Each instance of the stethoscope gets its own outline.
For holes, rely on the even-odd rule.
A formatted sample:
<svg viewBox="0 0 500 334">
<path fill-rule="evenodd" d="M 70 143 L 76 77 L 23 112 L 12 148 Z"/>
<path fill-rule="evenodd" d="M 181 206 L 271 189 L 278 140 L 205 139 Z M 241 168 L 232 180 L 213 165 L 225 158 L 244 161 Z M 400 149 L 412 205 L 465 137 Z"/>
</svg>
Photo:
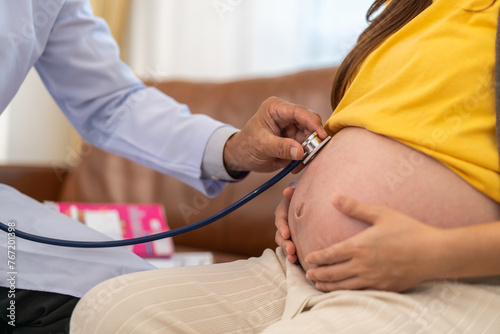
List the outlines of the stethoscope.
<svg viewBox="0 0 500 334">
<path fill-rule="evenodd" d="M 20 230 L 14 230 L 0 221 L 0 229 L 8 233 L 14 233 L 16 237 L 39 243 L 57 246 L 80 248 L 102 248 L 128 246 L 149 242 L 182 234 L 195 230 L 210 224 L 220 219 L 248 202 L 275 184 L 288 174 L 301 163 L 307 165 L 315 156 L 324 145 L 332 138 L 328 137 L 323 141 L 318 138 L 316 131 L 306 138 L 302 145 L 304 152 L 304 156 L 302 160 L 294 160 L 281 171 L 265 183 L 239 200 L 215 214 L 207 218 L 192 224 L 167 231 L 146 236 L 123 240 L 101 241 L 78 241 L 50 238 L 24 232 Z"/>
</svg>

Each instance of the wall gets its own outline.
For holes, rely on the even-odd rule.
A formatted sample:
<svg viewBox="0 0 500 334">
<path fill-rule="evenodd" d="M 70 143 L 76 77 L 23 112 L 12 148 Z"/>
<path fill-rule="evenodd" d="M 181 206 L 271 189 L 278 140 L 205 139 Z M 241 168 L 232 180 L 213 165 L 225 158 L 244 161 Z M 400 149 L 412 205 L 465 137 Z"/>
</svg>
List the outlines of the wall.
<svg viewBox="0 0 500 334">
<path fill-rule="evenodd" d="M 43 85 L 36 71 L 32 70 L 11 103 L 0 117 L 0 163 L 39 165 L 49 165 L 55 162 L 63 162 L 70 151 L 72 142 L 75 138 L 70 125 L 57 106 Z"/>
<path fill-rule="evenodd" d="M 172 78 L 188 78 L 198 80 L 226 80 L 235 78 L 279 74 L 309 68 L 328 66 L 339 63 L 355 43 L 356 38 L 366 25 L 365 14 L 372 0 L 343 1 L 335 0 L 192 0 L 175 1 L 154 0 L 132 0 L 131 20 L 128 40 L 130 44 L 125 48 L 130 65 L 141 77 Z"/>
<path fill-rule="evenodd" d="M 338 63 L 353 45 L 357 36 L 365 25 L 364 16 L 372 0 L 343 1 L 336 0 L 133 0 L 124 50 L 133 69 L 141 78 L 158 79 L 181 78 L 195 80 L 228 80 L 236 78 L 286 73 L 314 67 L 329 66 Z M 36 73 L 32 71 L 9 107 L 0 117 L 0 163 L 49 164 L 59 163 L 71 159 L 75 138 L 70 126 L 41 83 Z"/>
</svg>

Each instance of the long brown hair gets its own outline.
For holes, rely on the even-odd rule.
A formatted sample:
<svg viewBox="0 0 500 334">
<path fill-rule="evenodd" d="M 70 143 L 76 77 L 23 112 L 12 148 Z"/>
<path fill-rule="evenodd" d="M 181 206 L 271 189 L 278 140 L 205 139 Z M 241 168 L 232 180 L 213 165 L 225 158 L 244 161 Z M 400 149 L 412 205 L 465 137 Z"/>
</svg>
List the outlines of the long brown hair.
<svg viewBox="0 0 500 334">
<path fill-rule="evenodd" d="M 371 23 L 360 36 L 356 44 L 346 57 L 340 66 L 336 74 L 333 84 L 331 96 L 333 109 L 335 109 L 344 95 L 358 68 L 368 55 L 385 40 L 403 27 L 428 7 L 432 4 L 432 0 L 392 0 L 375 19 L 371 20 L 372 16 L 387 3 L 387 0 L 376 0 L 369 9 L 366 16 L 367 21 Z M 488 8 L 492 6 L 496 0 L 493 0 Z"/>
</svg>

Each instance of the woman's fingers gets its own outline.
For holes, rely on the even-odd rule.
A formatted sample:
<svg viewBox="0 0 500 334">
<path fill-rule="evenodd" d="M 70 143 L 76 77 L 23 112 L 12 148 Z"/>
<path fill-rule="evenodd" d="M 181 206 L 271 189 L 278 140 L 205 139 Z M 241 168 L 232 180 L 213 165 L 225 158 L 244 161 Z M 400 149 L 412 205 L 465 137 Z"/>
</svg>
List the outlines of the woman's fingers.
<svg viewBox="0 0 500 334">
<path fill-rule="evenodd" d="M 291 186 L 290 186 L 283 190 L 283 196 L 289 201 L 287 202 L 291 201 L 291 199 L 295 190 L 295 187 Z"/>
<path fill-rule="evenodd" d="M 280 231 L 277 231 L 275 236 L 275 240 L 277 244 L 281 247 L 287 256 L 287 260 L 292 263 L 296 263 L 298 260 L 296 253 L 296 249 L 294 243 L 289 239 L 284 239 L 279 232 Z"/>
<path fill-rule="evenodd" d="M 309 269 L 306 274 L 306 277 L 310 280 L 316 282 L 337 282 L 345 280 L 356 275 L 352 267 L 348 261 L 344 262 L 331 265 L 321 266 Z"/>
<path fill-rule="evenodd" d="M 287 215 L 287 211 L 288 205 L 287 205 L 282 202 L 286 201 L 284 199 L 278 206 L 275 213 L 275 225 L 277 229 L 277 231 L 281 236 L 281 237 L 285 239 L 289 239 L 290 237 L 290 230 L 288 224 Z"/>
<path fill-rule="evenodd" d="M 291 240 L 291 234 L 288 223 L 288 211 L 291 199 L 293 195 L 294 189 L 293 187 L 286 187 L 283 192 L 284 199 L 280 203 L 277 208 L 275 212 L 275 223 L 277 230 L 275 237 L 276 243 L 283 249 L 287 256 L 287 260 L 292 263 L 296 263 L 298 261 L 296 253 L 296 249 L 294 244 Z"/>
<path fill-rule="evenodd" d="M 363 279 L 357 276 L 353 276 L 341 281 L 336 282 L 322 281 L 315 282 L 315 287 L 319 290 L 327 292 L 341 290 L 358 290 L 365 289 L 369 286 L 365 283 Z"/>
<path fill-rule="evenodd" d="M 348 240 L 343 242 L 339 243 L 320 250 L 315 251 L 308 254 L 305 259 L 306 262 L 314 266 L 330 265 L 340 263 L 347 261 L 351 259 L 353 255 L 349 245 Z"/>
<path fill-rule="evenodd" d="M 288 222 L 288 212 L 290 201 L 294 191 L 294 188 L 290 187 L 286 187 L 283 192 L 284 199 L 280 202 L 276 209 L 275 214 L 275 225 L 278 231 L 284 239 L 289 239 L 291 236 L 289 227 Z"/>
<path fill-rule="evenodd" d="M 332 202 L 335 207 L 341 212 L 346 215 L 360 220 L 370 224 L 374 224 L 381 215 L 385 207 L 374 205 L 359 201 L 349 197 L 343 196 L 339 194 L 334 194 L 332 198 Z"/>
</svg>

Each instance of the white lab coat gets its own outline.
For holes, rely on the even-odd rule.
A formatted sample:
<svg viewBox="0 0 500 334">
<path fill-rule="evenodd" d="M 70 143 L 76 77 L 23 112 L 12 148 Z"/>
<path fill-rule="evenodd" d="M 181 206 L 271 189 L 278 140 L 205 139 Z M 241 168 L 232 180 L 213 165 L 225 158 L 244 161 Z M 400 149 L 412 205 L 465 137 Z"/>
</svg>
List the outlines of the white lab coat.
<svg viewBox="0 0 500 334">
<path fill-rule="evenodd" d="M 204 115 L 191 115 L 187 108 L 153 88 L 146 88 L 119 59 L 119 50 L 103 20 L 94 17 L 88 0 L 9 0 L 0 2 L 0 111 L 4 110 L 33 66 L 63 112 L 85 140 L 101 148 L 124 156 L 162 172 L 171 175 L 211 196 L 218 194 L 223 186 L 223 182 L 201 178 L 201 167 L 204 151 L 210 136 L 224 125 Z M 8 286 L 13 282 L 6 279 L 15 276 L 15 288 L 55 292 L 80 297 L 94 285 L 108 278 L 127 273 L 155 268 L 126 249 L 75 249 L 43 245 L 15 238 L 15 267 L 11 270 L 8 266 L 7 234 L 0 232 L 0 286 Z M 82 240 L 104 240 L 103 236 L 23 195 L 8 186 L 0 185 L 0 222 L 14 221 L 18 229 L 51 237 Z"/>
</svg>

